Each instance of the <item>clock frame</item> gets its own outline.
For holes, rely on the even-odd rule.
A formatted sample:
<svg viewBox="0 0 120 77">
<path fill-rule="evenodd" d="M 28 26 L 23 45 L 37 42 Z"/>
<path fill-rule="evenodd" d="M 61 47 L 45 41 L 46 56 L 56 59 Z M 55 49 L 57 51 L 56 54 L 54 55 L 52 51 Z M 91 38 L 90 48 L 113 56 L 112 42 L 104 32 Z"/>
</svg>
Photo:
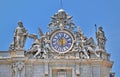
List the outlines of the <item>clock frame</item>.
<svg viewBox="0 0 120 77">
<path fill-rule="evenodd" d="M 53 32 L 52 32 L 50 40 L 51 41 L 50 45 L 53 51 L 60 53 L 65 53 L 71 50 L 73 46 L 74 42 L 74 37 L 72 33 L 68 30 L 64 30 L 66 29 L 62 30 L 57 30 Z"/>
</svg>

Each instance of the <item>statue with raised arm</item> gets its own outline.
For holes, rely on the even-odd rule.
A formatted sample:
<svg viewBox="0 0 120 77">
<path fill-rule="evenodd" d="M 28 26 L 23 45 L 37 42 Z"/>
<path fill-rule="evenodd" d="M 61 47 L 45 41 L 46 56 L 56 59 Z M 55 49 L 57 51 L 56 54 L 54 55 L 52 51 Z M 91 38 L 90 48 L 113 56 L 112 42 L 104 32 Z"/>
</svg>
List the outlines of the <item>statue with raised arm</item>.
<svg viewBox="0 0 120 77">
<path fill-rule="evenodd" d="M 97 33 L 96 31 L 96 36 L 98 44 L 98 48 L 101 49 L 105 50 L 105 46 L 107 38 L 106 40 L 106 38 L 103 30 L 102 29 L 104 28 L 100 27 L 99 26 Z"/>
<path fill-rule="evenodd" d="M 20 20 L 18 23 L 18 27 L 16 29 L 14 34 L 15 40 L 15 46 L 17 49 L 22 48 L 24 47 L 27 37 L 28 34 L 26 29 L 24 27 L 22 22 Z"/>
</svg>

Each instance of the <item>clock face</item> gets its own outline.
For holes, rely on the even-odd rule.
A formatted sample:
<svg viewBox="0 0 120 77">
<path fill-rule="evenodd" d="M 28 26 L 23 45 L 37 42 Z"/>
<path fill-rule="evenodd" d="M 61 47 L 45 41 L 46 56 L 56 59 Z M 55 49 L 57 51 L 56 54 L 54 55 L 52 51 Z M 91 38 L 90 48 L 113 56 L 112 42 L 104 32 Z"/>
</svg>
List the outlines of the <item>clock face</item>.
<svg viewBox="0 0 120 77">
<path fill-rule="evenodd" d="M 70 50 L 71 48 L 73 43 L 73 39 L 71 35 L 66 32 L 61 32 L 63 31 L 59 32 L 58 32 L 54 34 L 51 40 L 52 44 L 51 42 L 53 50 L 60 53 L 64 53 Z"/>
</svg>

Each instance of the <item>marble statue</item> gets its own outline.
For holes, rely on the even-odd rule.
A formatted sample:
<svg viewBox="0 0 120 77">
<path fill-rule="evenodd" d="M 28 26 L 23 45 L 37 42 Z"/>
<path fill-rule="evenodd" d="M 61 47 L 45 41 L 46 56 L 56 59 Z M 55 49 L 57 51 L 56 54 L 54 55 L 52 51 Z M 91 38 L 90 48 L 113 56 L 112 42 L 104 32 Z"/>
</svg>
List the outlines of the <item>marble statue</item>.
<svg viewBox="0 0 120 77">
<path fill-rule="evenodd" d="M 24 47 L 27 37 L 28 34 L 26 29 L 24 27 L 22 22 L 20 22 L 22 21 L 18 22 L 18 26 L 15 31 L 14 35 L 15 39 L 15 44 L 16 48 L 20 49 L 18 48 L 24 48 Z"/>
<path fill-rule="evenodd" d="M 40 59 L 42 56 L 42 47 L 41 49 L 40 45 L 35 45 L 36 49 L 36 54 L 35 52 L 34 58 L 36 58 L 39 54 Z"/>
<path fill-rule="evenodd" d="M 80 28 L 80 26 L 78 26 L 78 31 L 77 36 L 77 40 L 84 40 L 83 37 L 84 39 L 84 35 Z"/>
<path fill-rule="evenodd" d="M 43 36 L 39 39 L 37 38 L 34 42 L 30 50 L 29 51 L 33 54 L 33 58 L 44 58 L 44 54 L 46 54 L 45 46 L 46 48 L 45 43 L 45 37 Z"/>
<path fill-rule="evenodd" d="M 34 39 L 34 44 L 33 42 L 32 46 L 29 51 L 30 51 L 31 54 L 32 52 L 33 58 L 45 58 L 45 56 L 46 52 L 50 51 L 49 43 L 48 38 L 49 40 L 49 33 L 48 32 L 45 34 L 44 35 L 42 31 L 39 27 L 38 29 L 39 37 L 41 38 L 38 38 L 36 34 L 29 34 L 28 37 Z"/>
<path fill-rule="evenodd" d="M 92 37 L 91 37 L 86 41 L 87 49 L 87 50 L 91 51 L 95 51 L 96 47 L 96 43 L 94 41 Z"/>
<path fill-rule="evenodd" d="M 29 51 L 33 56 L 33 58 L 35 58 L 39 56 L 42 49 L 40 44 L 39 39 L 36 39 L 32 45 L 32 46 Z"/>
<path fill-rule="evenodd" d="M 21 77 L 22 72 L 24 67 L 24 63 L 22 62 L 18 62 L 16 63 L 12 63 L 12 77 Z"/>
<path fill-rule="evenodd" d="M 106 38 L 103 30 L 102 29 L 104 28 L 100 27 L 99 27 L 97 32 L 96 35 L 97 40 L 98 44 L 98 48 L 101 49 L 105 50 L 105 46 L 107 38 L 106 40 Z"/>
<path fill-rule="evenodd" d="M 15 63 L 13 63 L 12 66 L 12 77 L 17 77 L 17 67 Z"/>
</svg>

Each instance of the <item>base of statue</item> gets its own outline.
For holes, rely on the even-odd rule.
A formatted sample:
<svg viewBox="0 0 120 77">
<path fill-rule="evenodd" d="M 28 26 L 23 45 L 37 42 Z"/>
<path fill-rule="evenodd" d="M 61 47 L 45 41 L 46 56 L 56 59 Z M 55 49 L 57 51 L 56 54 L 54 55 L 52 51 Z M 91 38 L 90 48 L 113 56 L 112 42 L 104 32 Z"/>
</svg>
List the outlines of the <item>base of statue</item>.
<svg viewBox="0 0 120 77">
<path fill-rule="evenodd" d="M 24 57 L 24 52 L 26 51 L 22 48 L 18 48 L 20 49 L 16 49 L 15 53 L 16 51 L 16 57 Z"/>
<path fill-rule="evenodd" d="M 20 48 L 18 49 L 10 50 L 10 57 L 24 57 L 24 52 L 26 51 L 22 48 Z"/>
</svg>

